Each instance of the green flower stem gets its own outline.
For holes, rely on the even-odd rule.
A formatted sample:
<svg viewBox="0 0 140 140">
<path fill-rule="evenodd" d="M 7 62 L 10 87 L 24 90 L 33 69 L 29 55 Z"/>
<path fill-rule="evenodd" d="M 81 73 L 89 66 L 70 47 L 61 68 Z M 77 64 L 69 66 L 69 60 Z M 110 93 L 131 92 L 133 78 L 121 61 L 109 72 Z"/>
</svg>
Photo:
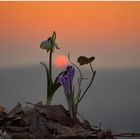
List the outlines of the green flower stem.
<svg viewBox="0 0 140 140">
<path fill-rule="evenodd" d="M 66 94 L 65 94 L 67 102 L 67 103 L 69 110 L 71 119 L 72 118 L 74 118 L 72 107 L 70 103 L 70 101 Z"/>
<path fill-rule="evenodd" d="M 47 100 L 46 105 L 50 105 L 50 104 L 52 100 L 52 97 L 54 96 L 50 96 L 46 98 L 48 99 Z"/>
<path fill-rule="evenodd" d="M 50 50 L 50 54 L 49 63 L 49 68 L 50 80 L 52 80 L 52 50 Z"/>
<path fill-rule="evenodd" d="M 66 91 L 64 89 L 66 100 L 67 100 L 68 110 L 69 108 L 70 117 L 74 119 L 75 117 L 76 119 L 76 115 L 74 110 L 75 106 L 74 105 L 74 101 L 72 100 L 74 100 L 72 96 L 70 95 L 67 95 Z M 70 90 L 72 91 L 72 80 L 71 83 L 71 88 L 70 86 L 71 89 Z M 72 93 L 73 92 L 70 92 L 71 95 Z"/>
<path fill-rule="evenodd" d="M 81 94 L 81 90 L 82 78 L 80 78 L 80 81 L 78 78 L 78 90 L 77 95 L 74 101 L 74 103 L 77 103 L 79 100 Z"/>
<path fill-rule="evenodd" d="M 46 89 L 48 89 L 47 92 L 47 100 L 46 104 L 49 105 L 50 105 L 53 95 L 52 92 L 52 50 L 50 50 L 49 63 L 49 75 L 48 75 L 49 77 L 49 81 L 47 82 L 49 82 L 47 86 L 50 86 Z"/>
<path fill-rule="evenodd" d="M 68 53 L 68 58 L 71 64 L 73 65 L 78 69 L 81 79 L 83 78 L 82 75 L 81 71 L 80 70 L 77 65 L 72 62 L 70 58 L 70 55 Z"/>
<path fill-rule="evenodd" d="M 94 71 L 91 63 L 90 62 L 90 67 L 92 71 L 92 74 L 93 72 L 92 78 L 89 84 L 85 90 L 83 94 L 80 98 L 78 102 L 76 103 L 79 103 L 85 95 L 88 90 L 90 87 L 92 83 L 96 73 L 96 71 Z"/>
<path fill-rule="evenodd" d="M 69 53 L 68 54 L 68 58 L 71 64 L 75 66 L 79 72 L 80 76 L 80 78 L 78 80 L 78 93 L 76 98 L 74 102 L 76 103 L 76 101 L 77 103 L 80 97 L 81 92 L 81 88 L 82 80 L 84 79 L 82 75 L 82 73 L 78 66 L 71 61 Z M 77 107 L 76 108 L 78 107 L 78 104 L 76 105 Z M 76 109 L 76 110 L 77 110 L 78 109 Z"/>
<path fill-rule="evenodd" d="M 78 104 L 74 104 L 73 109 L 74 119 L 78 118 L 77 117 Z"/>
</svg>

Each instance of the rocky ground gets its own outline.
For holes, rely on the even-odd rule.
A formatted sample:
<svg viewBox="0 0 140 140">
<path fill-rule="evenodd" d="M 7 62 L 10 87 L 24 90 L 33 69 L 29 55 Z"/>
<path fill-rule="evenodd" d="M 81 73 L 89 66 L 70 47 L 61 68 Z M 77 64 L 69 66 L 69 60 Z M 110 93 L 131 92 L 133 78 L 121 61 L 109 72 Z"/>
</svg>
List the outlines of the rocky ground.
<svg viewBox="0 0 140 140">
<path fill-rule="evenodd" d="M 52 105 L 48 106 L 41 103 L 35 104 L 27 103 L 27 106 L 23 108 L 21 104 L 19 102 L 10 112 L 6 112 L 4 108 L 5 107 L 0 107 L 0 138 L 22 138 L 20 139 L 27 138 L 31 138 L 36 139 L 36 138 L 40 139 L 45 138 L 45 139 L 52 138 L 100 138 L 113 138 L 111 131 L 107 131 L 105 132 L 100 129 L 96 127 L 91 127 L 89 123 L 86 121 L 81 123 L 78 119 L 74 119 L 76 120 L 70 118 L 69 113 L 62 105 Z"/>
</svg>

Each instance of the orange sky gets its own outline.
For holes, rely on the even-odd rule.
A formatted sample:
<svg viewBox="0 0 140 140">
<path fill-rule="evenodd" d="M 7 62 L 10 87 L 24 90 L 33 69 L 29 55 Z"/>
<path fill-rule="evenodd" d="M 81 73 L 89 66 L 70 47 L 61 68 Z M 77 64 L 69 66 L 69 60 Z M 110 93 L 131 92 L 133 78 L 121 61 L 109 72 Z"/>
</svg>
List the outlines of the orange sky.
<svg viewBox="0 0 140 140">
<path fill-rule="evenodd" d="M 56 54 L 61 53 L 67 55 L 67 52 L 70 52 L 74 59 L 77 57 L 77 52 L 82 55 L 95 55 L 96 59 L 97 59 L 96 63 L 97 67 L 105 67 L 109 68 L 120 67 L 140 67 L 139 58 L 140 60 L 140 2 L 0 2 L 0 67 L 11 66 L 22 65 L 35 64 L 45 57 L 45 55 L 42 51 L 38 49 L 40 42 L 48 37 L 54 29 L 57 33 L 57 41 L 62 51 L 56 52 Z"/>
</svg>

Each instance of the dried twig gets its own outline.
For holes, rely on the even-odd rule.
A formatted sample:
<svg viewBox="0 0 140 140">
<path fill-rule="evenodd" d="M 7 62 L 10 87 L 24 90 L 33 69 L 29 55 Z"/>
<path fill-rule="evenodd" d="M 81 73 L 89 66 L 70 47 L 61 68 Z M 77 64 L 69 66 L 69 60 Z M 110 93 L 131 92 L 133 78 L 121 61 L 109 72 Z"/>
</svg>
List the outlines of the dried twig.
<svg viewBox="0 0 140 140">
<path fill-rule="evenodd" d="M 140 138 L 140 133 L 121 133 L 119 134 L 114 134 L 113 137 L 127 137 L 131 138 L 129 137 L 133 138 L 135 138 L 133 137 L 137 138 L 135 137 Z"/>
</svg>

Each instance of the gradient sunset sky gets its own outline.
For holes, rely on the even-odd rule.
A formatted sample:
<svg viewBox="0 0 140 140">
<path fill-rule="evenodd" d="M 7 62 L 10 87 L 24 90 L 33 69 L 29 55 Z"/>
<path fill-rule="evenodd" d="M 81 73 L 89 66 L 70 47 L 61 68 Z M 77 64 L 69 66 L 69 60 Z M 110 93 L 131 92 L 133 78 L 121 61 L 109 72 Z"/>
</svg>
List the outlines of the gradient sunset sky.
<svg viewBox="0 0 140 140">
<path fill-rule="evenodd" d="M 72 60 L 76 62 L 76 58 L 81 55 L 92 56 L 96 57 L 95 65 L 96 69 L 127 69 L 131 68 L 140 69 L 140 2 L 97 2 L 0 2 L 0 68 L 27 66 L 39 64 L 39 61 L 45 60 L 47 56 L 45 52 L 39 48 L 41 42 L 49 37 L 55 29 L 57 36 L 57 43 L 61 49 L 55 51 L 55 57 L 58 55 L 63 55 L 67 56 L 68 51 L 71 55 Z"/>
</svg>

